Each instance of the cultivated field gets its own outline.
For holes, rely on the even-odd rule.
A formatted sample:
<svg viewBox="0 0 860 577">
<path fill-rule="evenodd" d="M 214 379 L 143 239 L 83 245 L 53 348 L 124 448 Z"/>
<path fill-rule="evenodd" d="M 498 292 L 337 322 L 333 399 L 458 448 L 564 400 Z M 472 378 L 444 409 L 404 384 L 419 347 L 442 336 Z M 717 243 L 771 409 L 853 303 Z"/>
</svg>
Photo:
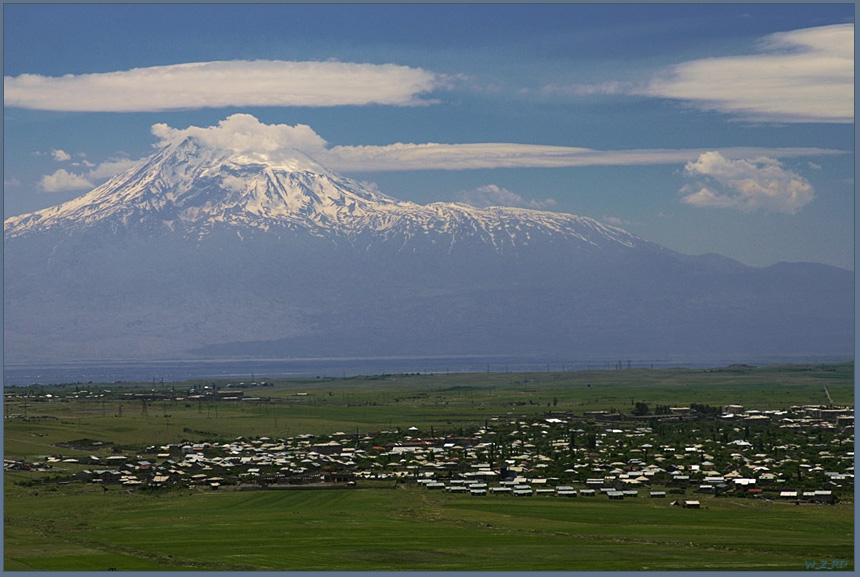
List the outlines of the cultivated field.
<svg viewBox="0 0 860 577">
<path fill-rule="evenodd" d="M 472 497 L 423 490 L 416 487 L 304 491 L 183 491 L 159 496 L 110 492 L 89 486 L 34 497 L 11 488 L 6 500 L 5 570 L 179 570 L 523 570 L 803 570 L 805 561 L 853 559 L 853 505 L 843 503 L 832 506 L 807 506 L 734 499 L 703 499 L 705 509 L 691 510 L 669 507 L 666 501 L 646 500 L 619 502 L 583 498 L 566 500 L 549 497 L 519 499 L 503 496 Z"/>
<path fill-rule="evenodd" d="M 566 499 L 540 495 L 523 499 L 502 495 L 471 496 L 429 491 L 409 481 L 359 480 L 355 487 L 341 489 L 247 490 L 225 486 L 216 492 L 204 487 L 153 490 L 110 488 L 75 480 L 89 456 L 145 453 L 149 447 L 191 441 L 230 442 L 238 437 L 274 439 L 345 432 L 356 437 L 372 432 L 414 429 L 435 434 L 468 434 L 495 420 L 537 419 L 551 412 L 578 414 L 601 410 L 629 414 L 636 403 L 671 406 L 739 404 L 764 411 L 808 404 L 853 406 L 854 366 L 850 364 L 713 370 L 629 370 L 523 374 L 499 373 L 277 380 L 260 387 L 263 377 L 232 385 L 243 392 L 245 401 L 217 401 L 193 394 L 207 386 L 228 390 L 227 382 L 104 384 L 83 383 L 5 391 L 4 459 L 38 463 L 53 455 L 55 463 L 50 470 L 6 470 L 4 478 L 4 570 L 565 570 L 803 570 L 825 562 L 838 569 L 854 569 L 853 498 L 842 496 L 835 505 L 814 505 L 753 498 L 698 496 L 702 509 L 670 507 L 671 498 L 610 500 L 603 497 Z M 58 455 L 81 463 L 55 462 Z M 82 438 L 92 445 L 75 448 Z"/>
</svg>

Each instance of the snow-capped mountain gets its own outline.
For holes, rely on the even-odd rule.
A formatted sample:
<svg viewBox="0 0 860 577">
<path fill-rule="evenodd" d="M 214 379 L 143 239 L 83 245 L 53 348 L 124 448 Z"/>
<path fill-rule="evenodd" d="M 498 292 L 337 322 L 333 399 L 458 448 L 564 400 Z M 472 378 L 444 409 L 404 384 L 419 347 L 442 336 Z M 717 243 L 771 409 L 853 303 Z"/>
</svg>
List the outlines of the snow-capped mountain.
<svg viewBox="0 0 860 577">
<path fill-rule="evenodd" d="M 214 147 L 192 137 L 170 144 L 89 193 L 61 205 L 4 221 L 4 351 L 7 362 L 113 359 L 158 359 L 203 356 L 327 357 L 340 356 L 547 354 L 578 359 L 644 356 L 852 354 L 853 350 L 853 273 L 820 265 L 784 264 L 757 270 L 717 255 L 687 256 L 586 217 L 505 207 L 481 209 L 456 203 L 418 204 L 400 201 L 331 171 L 299 151 L 242 152 Z"/>
<path fill-rule="evenodd" d="M 499 207 L 481 209 L 462 204 L 436 203 L 427 206 L 397 200 L 329 170 L 296 149 L 274 161 L 265 155 L 241 153 L 205 146 L 192 136 L 166 147 L 87 194 L 61 205 L 4 221 L 5 238 L 9 239 L 48 230 L 85 230 L 91 227 L 145 229 L 152 233 L 170 231 L 200 238 L 216 229 L 237 231 L 261 230 L 275 234 L 284 231 L 303 231 L 316 236 L 355 239 L 371 231 L 376 238 L 404 240 L 430 235 L 454 244 L 461 238 L 478 239 L 490 243 L 498 250 L 528 243 L 535 234 L 577 239 L 595 246 L 618 244 L 631 248 L 644 241 L 619 228 L 607 226 L 589 218 L 533 210 Z"/>
<path fill-rule="evenodd" d="M 211 228 L 223 225 L 267 229 L 271 226 L 291 228 L 325 228 L 349 223 L 356 214 L 363 214 L 377 206 L 394 205 L 395 201 L 332 173 L 299 151 L 294 151 L 289 160 L 272 163 L 263 158 L 205 146 L 191 136 L 184 140 L 170 145 L 85 195 L 62 205 L 7 220 L 5 226 L 6 238 L 54 228 L 83 229 L 94 226 L 127 227 L 149 226 L 152 232 L 159 228 L 204 234 Z"/>
</svg>

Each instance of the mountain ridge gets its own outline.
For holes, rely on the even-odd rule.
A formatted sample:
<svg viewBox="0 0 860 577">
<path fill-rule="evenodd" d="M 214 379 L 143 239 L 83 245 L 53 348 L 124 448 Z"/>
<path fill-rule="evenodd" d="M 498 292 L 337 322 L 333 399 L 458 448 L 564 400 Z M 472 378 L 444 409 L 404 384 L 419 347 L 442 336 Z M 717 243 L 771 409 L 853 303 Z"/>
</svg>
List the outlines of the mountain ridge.
<svg viewBox="0 0 860 577">
<path fill-rule="evenodd" d="M 298 151 L 258 153 L 221 150 L 189 138 L 171 144 L 97 188 L 65 204 L 4 220 L 4 354 L 9 361 L 127 358 L 144 359 L 225 355 L 297 357 L 480 354 L 571 354 L 579 358 L 672 354 L 806 354 L 853 353 L 853 273 L 832 267 L 791 264 L 756 269 L 719 255 L 687 256 L 591 218 L 512 207 L 478 208 L 456 203 L 417 204 L 401 201 L 333 172 Z"/>
<path fill-rule="evenodd" d="M 83 229 L 105 222 L 112 223 L 113 228 L 126 227 L 149 221 L 153 227 L 204 235 L 217 226 L 255 228 L 261 230 L 303 230 L 322 235 L 355 237 L 369 230 L 383 238 L 392 235 L 446 234 L 453 231 L 466 235 L 478 235 L 498 247 L 527 243 L 531 234 L 538 232 L 577 237 L 584 242 L 595 245 L 617 243 L 630 247 L 647 242 L 623 229 L 603 224 L 587 217 L 508 207 L 478 208 L 463 204 L 439 202 L 423 205 L 397 200 L 329 170 L 298 151 L 291 152 L 295 160 L 275 162 L 203 146 L 192 136 L 180 142 L 171 144 L 90 192 L 61 205 L 4 220 L 5 238 L 9 239 L 55 228 Z"/>
</svg>

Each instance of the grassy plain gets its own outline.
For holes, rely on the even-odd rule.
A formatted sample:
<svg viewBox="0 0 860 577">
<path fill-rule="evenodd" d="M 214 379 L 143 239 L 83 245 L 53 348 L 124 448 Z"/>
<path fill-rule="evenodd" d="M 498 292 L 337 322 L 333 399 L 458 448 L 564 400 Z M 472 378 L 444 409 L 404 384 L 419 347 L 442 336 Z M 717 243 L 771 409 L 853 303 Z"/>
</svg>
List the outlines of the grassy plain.
<svg viewBox="0 0 860 577">
<path fill-rule="evenodd" d="M 825 386 L 835 405 L 854 407 L 854 367 L 852 363 L 827 366 L 736 367 L 723 369 L 604 370 L 536 373 L 477 373 L 388 375 L 365 377 L 272 380 L 275 387 L 244 389 L 245 397 L 267 399 L 237 403 L 200 402 L 189 399 L 179 402 L 129 400 L 118 395 L 131 391 L 179 392 L 207 384 L 227 385 L 227 381 L 189 381 L 184 383 L 86 384 L 28 387 L 33 399 L 6 399 L 5 414 L 57 417 L 53 419 L 6 420 L 4 456 L 9 457 L 32 455 L 40 445 L 48 455 L 57 452 L 52 443 L 84 438 L 114 441 L 115 445 L 171 443 L 186 440 L 268 436 L 274 438 L 308 433 L 319 435 L 342 431 L 348 433 L 415 427 L 423 431 L 456 432 L 460 427 L 479 426 L 493 416 L 527 417 L 553 410 L 579 413 L 595 410 L 614 410 L 629 413 L 635 402 L 673 406 L 742 404 L 748 409 L 780 409 L 795 405 L 828 403 Z M 85 397 L 80 391 L 97 392 L 112 391 L 101 398 Z M 54 394 L 52 403 L 35 395 Z M 79 399 L 67 398 L 77 392 Z"/>
<path fill-rule="evenodd" d="M 853 570 L 853 501 L 829 506 L 799 506 L 762 500 L 702 497 L 703 510 L 673 509 L 665 500 L 537 497 L 521 499 L 497 495 L 475 497 L 428 491 L 413 486 L 360 484 L 357 489 L 324 491 L 213 491 L 184 489 L 155 493 L 103 490 L 91 484 L 35 485 L 33 479 L 50 474 L 8 470 L 4 476 L 4 570 L 415 570 L 804 570 L 809 562 L 846 559 Z M 288 436 L 415 427 L 440 433 L 481 426 L 492 417 L 524 418 L 554 411 L 616 410 L 629 413 L 634 401 L 673 406 L 742 404 L 748 408 L 773 409 L 795 405 L 828 403 L 825 386 L 835 404 L 853 406 L 854 365 L 713 369 L 632 370 L 518 374 L 496 373 L 277 380 L 273 387 L 245 389 L 245 397 L 261 397 L 259 401 L 230 402 L 129 400 L 119 394 L 134 391 L 181 391 L 202 383 L 30 386 L 31 397 L 6 397 L 5 415 L 26 415 L 4 421 L 4 458 L 34 460 L 48 455 L 85 456 L 91 453 L 60 446 L 76 439 L 101 440 L 130 453 L 141 447 L 182 441 Z"/>
<path fill-rule="evenodd" d="M 185 491 L 158 495 L 132 494 L 86 486 L 72 492 L 47 495 L 6 494 L 5 570 L 355 570 L 755 570 L 803 570 L 807 561 L 847 559 L 853 569 L 853 505 L 799 507 L 784 503 L 732 499 L 703 499 L 704 510 L 670 508 L 665 500 L 630 500 L 615 502 L 597 498 L 560 499 L 552 497 L 518 499 L 507 496 L 472 497 L 401 486 L 395 488 L 305 491 Z"/>
</svg>

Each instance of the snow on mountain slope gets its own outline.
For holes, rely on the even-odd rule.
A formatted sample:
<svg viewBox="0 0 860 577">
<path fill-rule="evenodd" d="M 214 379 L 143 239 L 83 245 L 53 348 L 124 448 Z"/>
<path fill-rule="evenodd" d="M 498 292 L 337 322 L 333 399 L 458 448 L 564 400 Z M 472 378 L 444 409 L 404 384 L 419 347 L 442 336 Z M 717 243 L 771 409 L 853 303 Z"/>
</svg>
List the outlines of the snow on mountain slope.
<svg viewBox="0 0 860 577">
<path fill-rule="evenodd" d="M 798 264 L 758 269 L 721 257 L 683 255 L 586 217 L 506 207 L 477 208 L 455 203 L 416 204 L 395 199 L 331 171 L 300 152 L 251 146 L 222 149 L 193 136 L 178 138 L 122 174 L 73 201 L 4 221 L 4 357 L 12 363 L 92 359 L 147 359 L 268 355 L 274 357 L 502 354 L 550 354 L 581 359 L 633 355 L 830 354 L 853 350 L 853 273 L 838 269 Z"/>
<path fill-rule="evenodd" d="M 112 229 L 141 228 L 153 233 L 170 231 L 201 238 L 216 228 L 254 229 L 263 231 L 300 230 L 319 236 L 352 239 L 362 234 L 384 239 L 398 239 L 404 242 L 417 237 L 429 237 L 452 245 L 464 240 L 480 240 L 499 250 L 525 245 L 538 236 L 561 237 L 580 241 L 594 247 L 630 248 L 646 242 L 619 228 L 607 226 L 587 217 L 505 207 L 478 208 L 454 203 L 415 204 L 388 197 L 366 185 L 333 172 L 298 151 L 274 160 L 262 153 L 248 154 L 206 146 L 192 136 L 166 147 L 83 196 L 63 204 L 40 211 L 7 219 L 3 224 L 7 240 L 46 230 L 83 230 L 93 227 Z"/>
</svg>

